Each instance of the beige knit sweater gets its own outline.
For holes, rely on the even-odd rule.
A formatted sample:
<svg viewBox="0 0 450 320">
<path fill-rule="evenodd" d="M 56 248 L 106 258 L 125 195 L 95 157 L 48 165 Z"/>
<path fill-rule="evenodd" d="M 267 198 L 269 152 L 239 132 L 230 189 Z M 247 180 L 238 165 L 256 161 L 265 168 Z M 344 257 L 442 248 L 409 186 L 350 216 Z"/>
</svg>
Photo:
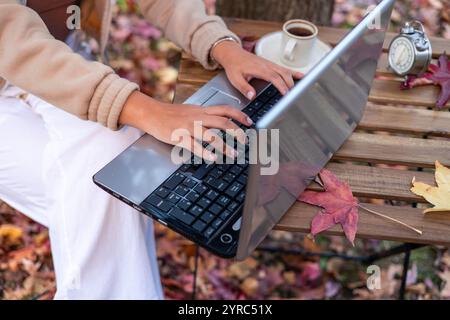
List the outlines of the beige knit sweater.
<svg viewBox="0 0 450 320">
<path fill-rule="evenodd" d="M 98 62 L 87 61 L 70 49 L 65 43 L 54 39 L 37 13 L 23 5 L 24 1 L 14 0 L 0 0 L 0 82 L 4 82 L 1 78 L 80 118 L 96 121 L 112 129 L 117 129 L 120 112 L 129 95 L 138 89 L 138 85 L 118 76 L 110 67 Z M 206 15 L 203 0 L 139 0 L 138 3 L 144 16 L 152 23 L 161 28 L 167 37 L 196 58 L 206 68 L 211 69 L 217 67 L 209 60 L 209 52 L 214 42 L 225 36 L 232 36 L 238 41 L 237 37 L 227 29 L 224 23 L 219 17 Z M 94 0 L 93 6 L 101 22 L 98 37 L 103 51 L 111 22 L 112 5 L 110 0 Z"/>
</svg>

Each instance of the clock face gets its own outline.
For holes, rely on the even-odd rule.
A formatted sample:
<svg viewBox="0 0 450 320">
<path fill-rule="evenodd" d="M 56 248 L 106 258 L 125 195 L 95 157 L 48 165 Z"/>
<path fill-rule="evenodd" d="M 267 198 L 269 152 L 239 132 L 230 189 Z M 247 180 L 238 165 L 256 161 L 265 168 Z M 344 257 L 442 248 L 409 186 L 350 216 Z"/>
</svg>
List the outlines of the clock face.
<svg viewBox="0 0 450 320">
<path fill-rule="evenodd" d="M 414 64 L 415 57 L 415 53 L 413 45 L 407 38 L 399 37 L 393 41 L 390 47 L 389 54 L 389 63 L 392 69 L 398 74 L 402 75 L 406 75 L 410 71 Z"/>
</svg>

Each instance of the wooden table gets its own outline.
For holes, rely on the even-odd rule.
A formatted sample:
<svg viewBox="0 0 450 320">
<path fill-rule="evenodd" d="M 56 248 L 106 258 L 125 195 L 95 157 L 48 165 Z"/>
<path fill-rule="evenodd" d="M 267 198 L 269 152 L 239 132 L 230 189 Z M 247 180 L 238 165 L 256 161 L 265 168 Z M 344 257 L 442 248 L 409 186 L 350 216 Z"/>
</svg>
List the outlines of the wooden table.
<svg viewBox="0 0 450 320">
<path fill-rule="evenodd" d="M 400 226 L 360 210 L 360 220 L 356 237 L 426 244 L 450 246 L 450 214 L 423 215 L 422 209 L 414 208 L 412 204 L 426 201 L 410 192 L 411 181 L 414 176 L 419 180 L 434 185 L 433 171 L 425 168 L 433 168 L 436 159 L 450 167 L 450 112 L 431 110 L 435 103 L 439 89 L 433 86 L 422 87 L 407 91 L 399 91 L 400 79 L 395 77 L 387 68 L 387 47 L 394 34 L 388 34 L 384 46 L 384 52 L 380 59 L 377 72 L 379 76 L 374 82 L 364 116 L 357 130 L 335 155 L 327 167 L 341 179 L 350 185 L 355 196 L 365 199 L 376 199 L 391 200 L 392 204 L 367 204 L 367 207 L 402 221 L 423 231 L 421 236 Z M 218 72 L 205 70 L 187 56 L 183 54 L 174 102 L 181 103 Z M 318 208 L 297 202 L 286 214 L 276 227 L 276 229 L 309 233 L 311 221 Z M 226 19 L 229 28 L 240 36 L 260 36 L 273 31 L 281 29 L 281 23 L 253 21 L 238 19 Z M 320 39 L 335 46 L 349 30 L 321 27 L 319 35 Z M 434 59 L 445 51 L 450 52 L 450 41 L 432 37 L 433 53 Z M 325 233 L 333 235 L 343 235 L 341 227 L 337 226 Z M 313 184 L 310 189 L 319 189 Z"/>
</svg>

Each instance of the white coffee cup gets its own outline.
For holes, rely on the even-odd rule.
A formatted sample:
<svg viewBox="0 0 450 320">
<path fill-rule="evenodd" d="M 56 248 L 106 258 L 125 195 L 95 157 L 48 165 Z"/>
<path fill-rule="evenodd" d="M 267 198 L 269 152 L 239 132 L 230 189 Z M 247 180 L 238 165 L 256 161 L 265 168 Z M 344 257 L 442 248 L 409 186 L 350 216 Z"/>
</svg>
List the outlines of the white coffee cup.
<svg viewBox="0 0 450 320">
<path fill-rule="evenodd" d="M 281 45 L 281 61 L 288 66 L 297 67 L 305 67 L 310 61 L 311 55 L 315 48 L 318 32 L 318 28 L 312 23 L 305 20 L 296 19 L 287 21 L 283 26 L 283 33 Z"/>
</svg>

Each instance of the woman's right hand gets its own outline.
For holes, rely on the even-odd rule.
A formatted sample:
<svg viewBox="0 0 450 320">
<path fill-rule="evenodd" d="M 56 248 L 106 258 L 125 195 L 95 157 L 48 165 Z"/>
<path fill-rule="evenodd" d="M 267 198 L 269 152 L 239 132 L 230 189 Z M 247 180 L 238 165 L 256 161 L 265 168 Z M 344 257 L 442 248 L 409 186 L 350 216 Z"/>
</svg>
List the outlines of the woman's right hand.
<svg viewBox="0 0 450 320">
<path fill-rule="evenodd" d="M 237 157 L 236 151 L 231 148 L 224 148 L 225 144 L 219 136 L 213 131 L 208 129 L 219 129 L 231 134 L 242 144 L 246 143 L 246 137 L 244 131 L 230 120 L 235 120 L 247 126 L 252 124 L 251 119 L 244 113 L 230 106 L 216 106 L 204 107 L 192 105 L 180 105 L 164 103 L 158 101 L 140 92 L 136 91 L 130 95 L 122 110 L 119 120 L 120 124 L 132 126 L 144 131 L 162 141 L 174 145 L 179 145 L 189 150 L 198 156 L 210 161 L 214 161 L 217 159 L 216 155 L 212 152 L 203 148 L 201 141 L 209 143 L 213 148 L 225 153 L 228 157 L 235 158 Z M 201 122 L 197 124 L 200 129 L 194 130 L 196 122 Z M 207 129 L 208 134 L 204 134 Z"/>
</svg>

